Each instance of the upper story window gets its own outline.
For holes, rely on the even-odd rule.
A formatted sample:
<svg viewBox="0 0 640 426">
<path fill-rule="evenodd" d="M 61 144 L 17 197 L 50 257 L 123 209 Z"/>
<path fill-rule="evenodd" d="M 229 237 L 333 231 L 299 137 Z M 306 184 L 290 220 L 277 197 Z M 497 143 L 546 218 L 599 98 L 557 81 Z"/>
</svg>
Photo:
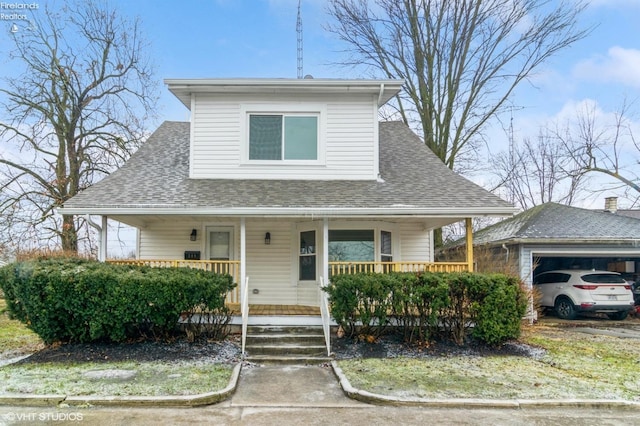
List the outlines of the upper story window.
<svg viewBox="0 0 640 426">
<path fill-rule="evenodd" d="M 249 114 L 249 160 L 318 160 L 318 119 L 317 115 L 280 114 L 276 115 L 270 114 Z"/>
<path fill-rule="evenodd" d="M 240 112 L 243 119 L 240 136 L 242 141 L 241 148 L 241 156 L 243 164 L 262 167 L 315 166 L 321 166 L 325 164 L 325 151 L 326 111 L 326 104 L 282 103 L 252 103 L 242 104 Z"/>
</svg>

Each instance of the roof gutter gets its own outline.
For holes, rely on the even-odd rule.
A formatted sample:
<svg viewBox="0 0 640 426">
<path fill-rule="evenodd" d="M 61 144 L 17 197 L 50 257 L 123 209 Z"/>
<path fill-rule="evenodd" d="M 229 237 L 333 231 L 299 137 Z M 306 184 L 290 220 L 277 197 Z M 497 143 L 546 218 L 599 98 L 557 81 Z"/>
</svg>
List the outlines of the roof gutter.
<svg viewBox="0 0 640 426">
<path fill-rule="evenodd" d="M 516 208 L 506 207 L 483 207 L 466 209 L 456 208 L 446 208 L 428 209 L 409 206 L 405 207 L 363 208 L 334 208 L 330 207 L 322 208 L 296 207 L 256 207 L 234 208 L 196 207 L 148 206 L 141 206 L 137 207 L 70 207 L 57 209 L 58 214 L 73 215 L 168 215 L 251 216 L 257 217 L 274 216 L 305 217 L 337 217 L 406 216 L 433 218 L 451 217 L 460 218 L 483 216 L 510 216 L 516 212 Z"/>
</svg>

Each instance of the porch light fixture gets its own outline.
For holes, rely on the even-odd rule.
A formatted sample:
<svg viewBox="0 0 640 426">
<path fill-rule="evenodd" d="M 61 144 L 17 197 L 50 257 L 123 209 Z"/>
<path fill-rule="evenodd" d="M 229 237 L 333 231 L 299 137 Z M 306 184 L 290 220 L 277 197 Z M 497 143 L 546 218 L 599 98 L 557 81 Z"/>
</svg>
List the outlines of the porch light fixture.
<svg viewBox="0 0 640 426">
<path fill-rule="evenodd" d="M 190 241 L 196 241 L 197 235 L 197 231 L 196 229 L 192 229 L 190 236 Z"/>
<path fill-rule="evenodd" d="M 265 245 L 270 245 L 271 241 L 271 237 L 270 232 L 267 232 L 265 235 Z"/>
</svg>

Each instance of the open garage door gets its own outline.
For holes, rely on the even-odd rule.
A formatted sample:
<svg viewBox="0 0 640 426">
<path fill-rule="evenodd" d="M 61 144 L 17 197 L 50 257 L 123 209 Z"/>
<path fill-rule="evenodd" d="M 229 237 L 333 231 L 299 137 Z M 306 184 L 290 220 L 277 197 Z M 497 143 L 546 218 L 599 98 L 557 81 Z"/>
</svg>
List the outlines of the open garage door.
<svg viewBox="0 0 640 426">
<path fill-rule="evenodd" d="M 640 257 L 626 256 L 615 256 L 594 253 L 592 254 L 578 254 L 570 255 L 566 253 L 559 254 L 549 253 L 534 253 L 533 258 L 535 267 L 534 274 L 534 279 L 537 274 L 547 271 L 562 269 L 584 269 L 607 270 L 621 273 L 626 280 L 631 281 L 636 281 L 640 276 Z"/>
</svg>

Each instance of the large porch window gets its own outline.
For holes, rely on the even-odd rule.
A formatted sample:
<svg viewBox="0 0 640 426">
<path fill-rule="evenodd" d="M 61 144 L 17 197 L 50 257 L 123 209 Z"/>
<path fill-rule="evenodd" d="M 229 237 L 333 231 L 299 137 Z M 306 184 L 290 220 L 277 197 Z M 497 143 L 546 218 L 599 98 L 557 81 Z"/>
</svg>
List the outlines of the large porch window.
<svg viewBox="0 0 640 426">
<path fill-rule="evenodd" d="M 329 244 L 328 248 L 329 256 L 329 261 L 375 261 L 375 255 L 374 230 L 329 230 Z"/>
</svg>

